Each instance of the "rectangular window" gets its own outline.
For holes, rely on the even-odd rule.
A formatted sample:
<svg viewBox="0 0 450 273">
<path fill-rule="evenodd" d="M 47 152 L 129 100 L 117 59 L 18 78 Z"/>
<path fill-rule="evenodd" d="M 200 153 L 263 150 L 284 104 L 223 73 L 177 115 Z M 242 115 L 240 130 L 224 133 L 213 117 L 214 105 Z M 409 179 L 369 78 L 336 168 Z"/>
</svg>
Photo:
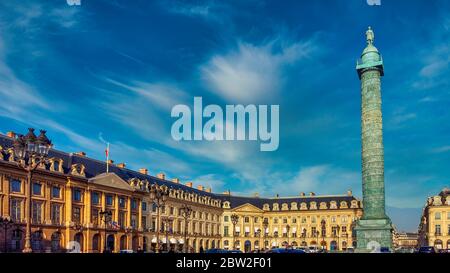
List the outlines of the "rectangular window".
<svg viewBox="0 0 450 273">
<path fill-rule="evenodd" d="M 21 208 L 22 210 L 21 204 L 22 204 L 21 200 L 17 199 L 11 199 L 10 204 L 10 215 L 12 220 L 15 221 L 20 222 L 21 220 Z"/>
<path fill-rule="evenodd" d="M 441 235 L 441 225 L 435 225 L 435 231 L 436 235 Z"/>
<path fill-rule="evenodd" d="M 42 223 L 42 202 L 38 202 L 34 201 L 32 203 L 32 223 L 38 224 Z"/>
<path fill-rule="evenodd" d="M 347 231 L 347 227 L 346 226 L 342 226 L 342 233 L 346 233 Z"/>
<path fill-rule="evenodd" d="M 170 212 L 169 211 L 170 215 L 174 215 L 174 208 L 172 207 L 171 206 L 169 210 Z"/>
<path fill-rule="evenodd" d="M 224 222 L 229 222 L 229 216 L 224 216 Z"/>
<path fill-rule="evenodd" d="M 20 180 L 14 179 L 12 180 L 11 181 L 11 191 L 13 192 L 20 193 L 21 191 L 21 184 L 22 184 Z"/>
<path fill-rule="evenodd" d="M 147 210 L 147 203 L 145 202 L 140 203 L 142 204 L 142 210 L 145 211 Z"/>
<path fill-rule="evenodd" d="M 126 206 L 126 199 L 123 197 L 119 197 L 119 207 L 121 208 L 125 208 Z"/>
<path fill-rule="evenodd" d="M 91 198 L 92 200 L 91 201 L 93 205 L 98 205 L 100 202 L 100 194 L 97 192 L 93 192 Z"/>
<path fill-rule="evenodd" d="M 107 195 L 106 198 L 106 205 L 109 206 L 113 206 L 113 196 L 111 195 Z"/>
<path fill-rule="evenodd" d="M 137 200 L 136 199 L 132 199 L 131 204 L 131 209 L 136 210 L 137 208 Z"/>
<path fill-rule="evenodd" d="M 441 220 L 441 213 L 440 212 L 436 212 L 435 215 L 435 220 Z"/>
<path fill-rule="evenodd" d="M 81 202 L 82 197 L 82 193 L 80 189 L 74 189 L 73 192 L 73 200 L 77 202 Z"/>
<path fill-rule="evenodd" d="M 52 189 L 52 198 L 57 198 L 57 199 L 61 198 L 61 188 L 57 186 L 53 186 Z"/>
<path fill-rule="evenodd" d="M 118 225 L 122 228 L 124 228 L 126 224 L 126 213 L 124 212 L 119 212 L 119 214 Z"/>
<path fill-rule="evenodd" d="M 133 214 L 131 217 L 131 225 L 135 230 L 137 227 L 137 222 L 136 215 Z"/>
<path fill-rule="evenodd" d="M 51 209 L 51 219 L 53 224 L 58 225 L 61 223 L 61 205 L 59 204 L 52 204 Z"/>
<path fill-rule="evenodd" d="M 79 207 L 73 207 L 72 210 L 72 221 L 76 223 L 80 223 L 81 221 L 81 208 Z"/>
<path fill-rule="evenodd" d="M 95 224 L 93 225 L 98 226 L 99 224 L 99 210 L 94 208 L 93 210 L 92 208 L 91 216 L 91 220 L 92 224 Z"/>
<path fill-rule="evenodd" d="M 147 218 L 144 216 L 142 216 L 141 219 L 142 223 L 142 227 L 144 230 L 147 229 Z"/>
<path fill-rule="evenodd" d="M 244 217 L 244 221 L 245 223 L 249 223 L 249 217 Z"/>
<path fill-rule="evenodd" d="M 35 182 L 33 184 L 33 195 L 38 195 L 38 196 L 42 195 L 42 184 Z"/>
</svg>

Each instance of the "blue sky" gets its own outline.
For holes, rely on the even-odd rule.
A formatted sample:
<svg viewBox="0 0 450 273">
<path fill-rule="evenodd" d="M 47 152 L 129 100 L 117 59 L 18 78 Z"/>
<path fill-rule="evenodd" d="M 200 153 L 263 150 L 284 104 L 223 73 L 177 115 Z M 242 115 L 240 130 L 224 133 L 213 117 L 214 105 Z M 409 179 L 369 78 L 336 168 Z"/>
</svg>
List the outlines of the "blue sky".
<svg viewBox="0 0 450 273">
<path fill-rule="evenodd" d="M 450 140 L 449 87 L 450 2 L 446 1 L 381 1 L 382 6 L 368 6 L 365 0 L 307 1 L 158 1 L 81 0 L 81 6 L 70 6 L 61 1 L 3 1 L 0 6 L 0 131 L 24 132 L 28 126 L 47 129 L 57 148 L 67 151 L 85 151 L 91 157 L 104 159 L 104 140 L 111 142 L 111 158 L 134 169 L 145 167 L 153 174 L 163 171 L 169 176 L 212 187 L 215 192 L 231 189 L 232 193 L 294 196 L 311 190 L 319 194 L 344 194 L 349 188 L 361 198 L 360 151 L 360 90 L 355 65 L 365 45 L 365 31 L 370 24 L 375 32 L 375 43 L 385 60 L 385 76 L 382 83 L 387 206 L 403 209 L 417 208 L 409 223 L 395 223 L 405 229 L 414 230 L 418 223 L 418 214 L 427 197 L 449 185 Z M 192 105 L 194 96 L 202 96 L 205 104 L 280 104 L 280 146 L 276 152 L 260 152 L 257 142 L 175 142 L 170 135 L 172 106 L 182 103 Z"/>
</svg>

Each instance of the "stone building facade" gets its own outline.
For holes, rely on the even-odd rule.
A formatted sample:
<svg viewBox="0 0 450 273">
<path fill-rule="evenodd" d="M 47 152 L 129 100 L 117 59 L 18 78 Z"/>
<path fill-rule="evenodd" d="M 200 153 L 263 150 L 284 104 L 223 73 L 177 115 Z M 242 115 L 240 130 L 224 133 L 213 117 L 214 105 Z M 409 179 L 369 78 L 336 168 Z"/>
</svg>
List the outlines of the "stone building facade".
<svg viewBox="0 0 450 273">
<path fill-rule="evenodd" d="M 115 252 L 123 250 L 165 251 L 169 250 L 197 252 L 212 248 L 233 248 L 233 241 L 236 248 L 245 251 L 282 246 L 287 244 L 297 247 L 320 247 L 339 250 L 354 246 L 353 229 L 355 220 L 362 216 L 361 201 L 352 196 L 351 192 L 345 195 L 327 196 L 317 196 L 312 193 L 289 198 L 279 197 L 274 198 L 240 197 L 225 193 L 218 194 L 200 185 L 194 187 L 192 182 L 182 183 L 177 179 L 168 179 L 161 173 L 152 177 L 145 168 L 135 171 L 127 168 L 124 163 L 116 164 L 89 158 L 84 152 L 72 153 L 51 149 L 46 163 L 39 166 L 33 174 L 32 187 L 27 186 L 27 173 L 19 167 L 12 144 L 16 136 L 11 132 L 6 135 L 0 135 L 0 210 L 2 219 L 10 219 L 15 223 L 7 229 L 6 237 L 0 234 L 0 251 L 19 252 L 24 249 L 24 239 L 28 210 L 25 199 L 31 195 L 31 244 L 34 252 L 62 252 L 66 251 L 101 252 L 105 249 Z M 161 207 L 156 206 L 149 193 L 151 186 L 156 186 L 167 194 L 167 199 Z M 182 209 L 187 206 L 193 210 L 187 218 Z M 231 216 L 236 214 L 239 218 L 238 223 L 233 227 Z M 110 218 L 105 217 L 103 212 L 110 212 Z"/>
<path fill-rule="evenodd" d="M 428 197 L 427 201 L 423 210 L 419 227 L 419 246 L 435 246 L 439 250 L 446 249 L 450 249 L 450 189 L 445 188 L 437 195 Z"/>
</svg>

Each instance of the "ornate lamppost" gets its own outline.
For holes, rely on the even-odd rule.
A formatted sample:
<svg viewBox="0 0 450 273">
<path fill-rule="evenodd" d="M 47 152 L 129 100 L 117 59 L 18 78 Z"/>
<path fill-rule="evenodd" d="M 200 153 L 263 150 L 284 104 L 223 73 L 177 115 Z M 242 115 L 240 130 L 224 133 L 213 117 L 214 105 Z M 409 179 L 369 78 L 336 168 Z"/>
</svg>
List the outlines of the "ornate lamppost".
<svg viewBox="0 0 450 273">
<path fill-rule="evenodd" d="M 340 241 L 340 226 L 338 225 L 337 224 L 336 229 L 337 245 L 337 249 L 335 250 L 339 251 Z"/>
<path fill-rule="evenodd" d="M 10 227 L 14 227 L 15 225 L 14 221 L 11 218 L 7 217 L 0 217 L 0 225 L 3 229 L 4 231 L 4 253 L 8 252 L 7 251 L 7 232 Z"/>
<path fill-rule="evenodd" d="M 186 204 L 184 204 L 180 209 L 181 212 L 184 219 L 184 250 L 186 254 L 188 251 L 187 239 L 188 227 L 188 220 L 192 212 L 193 211 L 191 207 Z"/>
<path fill-rule="evenodd" d="M 154 184 L 151 186 L 150 193 L 150 199 L 155 205 L 157 209 L 157 230 L 156 228 L 157 236 L 157 247 L 156 252 L 159 252 L 160 246 L 159 236 L 161 223 L 160 225 L 160 210 L 163 205 L 164 207 L 164 205 L 168 198 L 168 192 L 163 189 L 158 184 Z"/>
<path fill-rule="evenodd" d="M 164 230 L 166 242 L 166 251 L 169 252 L 170 244 L 168 236 L 172 229 L 171 227 L 173 222 L 173 219 L 169 217 L 165 217 L 162 221 L 162 222 L 164 226 Z"/>
<path fill-rule="evenodd" d="M 104 253 L 108 252 L 107 237 L 107 229 L 108 225 L 112 222 L 112 211 L 108 210 L 101 210 L 99 213 L 100 216 L 104 224 L 104 239 Z"/>
<path fill-rule="evenodd" d="M 264 236 L 264 250 L 266 250 L 266 245 L 267 229 L 269 224 L 268 222 L 268 218 L 266 218 L 263 220 Z"/>
<path fill-rule="evenodd" d="M 48 153 L 52 145 L 51 141 L 47 138 L 45 130 L 40 130 L 40 135 L 36 136 L 34 133 L 34 128 L 29 128 L 29 132 L 25 136 L 19 135 L 13 141 L 14 154 L 18 159 L 18 166 L 27 172 L 27 183 L 28 189 L 26 192 L 26 225 L 25 244 L 23 253 L 32 253 L 31 240 L 31 226 L 32 204 L 31 200 L 32 196 L 32 177 L 34 172 L 39 165 L 44 164 L 47 160 Z"/>
<path fill-rule="evenodd" d="M 233 249 L 234 251 L 236 247 L 235 242 L 235 238 L 236 232 L 235 227 L 239 220 L 239 216 L 237 214 L 233 214 L 231 215 L 231 219 L 233 226 Z"/>
<path fill-rule="evenodd" d="M 322 240 L 321 244 L 323 250 L 325 245 L 326 228 L 326 223 L 325 219 L 322 219 L 321 222 L 321 230 Z"/>
<path fill-rule="evenodd" d="M 286 225 L 287 239 L 287 244 L 286 248 L 290 247 L 289 246 L 289 237 L 290 225 L 288 224 Z"/>
</svg>

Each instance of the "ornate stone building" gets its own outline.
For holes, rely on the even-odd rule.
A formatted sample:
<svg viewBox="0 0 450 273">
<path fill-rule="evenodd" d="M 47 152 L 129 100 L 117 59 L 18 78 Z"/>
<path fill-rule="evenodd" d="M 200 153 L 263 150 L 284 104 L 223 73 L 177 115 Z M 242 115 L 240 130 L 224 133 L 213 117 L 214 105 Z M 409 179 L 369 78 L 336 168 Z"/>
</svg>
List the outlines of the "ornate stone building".
<svg viewBox="0 0 450 273">
<path fill-rule="evenodd" d="M 354 245 L 353 230 L 355 220 L 362 216 L 361 202 L 351 195 L 321 196 L 301 194 L 297 197 L 281 198 L 237 197 L 228 193 L 218 194 L 212 193 L 211 189 L 200 186 L 194 187 L 192 182 L 180 183 L 179 179 L 168 180 L 163 173 L 151 176 L 145 168 L 136 171 L 128 169 L 124 163 L 116 164 L 90 158 L 83 152 L 71 153 L 50 149 L 48 161 L 39 165 L 32 175 L 32 185 L 27 184 L 27 173 L 19 165 L 13 147 L 16 135 L 11 132 L 6 135 L 0 135 L 0 210 L 2 219 L 11 219 L 14 223 L 8 226 L 6 237 L 1 233 L 0 251 L 20 252 L 24 249 L 27 215 L 31 220 L 31 247 L 34 252 L 56 252 L 76 250 L 83 252 L 100 252 L 106 249 L 116 252 L 129 249 L 150 251 L 171 249 L 179 251 L 186 249 L 197 252 L 201 249 L 218 248 L 232 248 L 235 241 L 235 247 L 244 251 L 281 246 L 285 244 L 300 247 L 324 247 L 328 249 L 345 249 Z M 158 203 L 151 191 L 156 190 L 165 196 L 164 202 Z M 31 196 L 30 212 L 27 205 L 27 196 Z M 236 226 L 231 220 L 238 215 Z M 185 213 L 187 206 L 191 210 L 189 214 Z"/>
<path fill-rule="evenodd" d="M 434 246 L 438 249 L 450 249 L 450 189 L 444 188 L 439 194 L 428 198 L 422 213 L 419 229 L 419 246 Z"/>
<path fill-rule="evenodd" d="M 326 196 L 317 196 L 311 192 L 308 196 L 302 193 L 297 197 L 280 197 L 270 198 L 225 196 L 223 204 L 224 209 L 223 218 L 224 231 L 222 240 L 224 248 L 229 249 L 235 248 L 247 252 L 253 250 L 269 249 L 275 247 L 282 247 L 287 245 L 304 248 L 324 248 L 330 250 L 343 250 L 355 246 L 353 229 L 356 221 L 362 214 L 361 202 L 353 196 L 350 190 L 346 195 Z"/>
</svg>

